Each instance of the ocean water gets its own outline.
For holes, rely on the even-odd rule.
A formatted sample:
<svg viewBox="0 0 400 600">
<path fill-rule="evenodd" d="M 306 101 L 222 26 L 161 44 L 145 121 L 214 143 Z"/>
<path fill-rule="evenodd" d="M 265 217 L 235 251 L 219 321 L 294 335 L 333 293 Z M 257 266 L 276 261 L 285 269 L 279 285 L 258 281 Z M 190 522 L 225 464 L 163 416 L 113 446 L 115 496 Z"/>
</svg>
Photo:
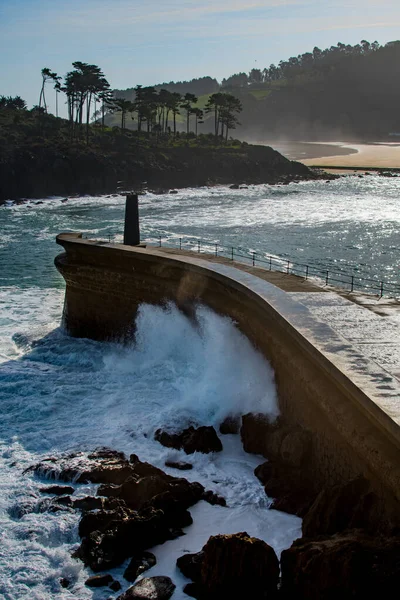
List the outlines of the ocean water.
<svg viewBox="0 0 400 600">
<path fill-rule="evenodd" d="M 273 372 L 232 322 L 199 305 L 195 325 L 171 305 L 165 308 L 141 306 L 136 344 L 130 347 L 69 338 L 60 326 L 64 285 L 52 262 L 59 249 L 55 244 L 55 234 L 66 230 L 81 231 L 88 236 L 121 239 L 124 200 L 123 196 L 75 198 L 64 204 L 57 198 L 0 208 L 0 497 L 0 598 L 47 600 L 54 598 L 104 599 L 118 596 L 106 590 L 90 590 L 83 585 L 90 572 L 70 555 L 79 542 L 77 531 L 79 513 L 69 512 L 54 514 L 40 511 L 40 481 L 22 473 L 26 467 L 45 456 L 104 445 L 132 453 L 163 468 L 165 461 L 187 457 L 156 444 L 152 435 L 158 427 L 180 428 L 193 423 L 216 425 L 230 412 L 262 411 L 274 417 L 278 414 Z M 142 237 L 156 241 L 159 235 L 174 244 L 181 238 L 192 248 L 199 237 L 211 247 L 215 243 L 278 254 L 353 267 L 398 282 L 399 218 L 399 180 L 368 177 L 343 179 L 330 183 L 314 182 L 275 187 L 251 186 L 246 191 L 221 188 L 184 189 L 175 195 L 140 197 Z M 300 535 L 301 519 L 268 509 L 270 502 L 252 471 L 263 459 L 243 453 L 238 436 L 222 436 L 224 451 L 218 455 L 193 455 L 194 469 L 186 475 L 227 498 L 228 509 L 201 502 L 191 510 L 194 521 L 183 537 L 154 549 L 159 563 L 145 575 L 170 575 L 178 587 L 173 600 L 182 599 L 184 579 L 175 569 L 176 558 L 187 551 L 198 551 L 212 533 L 244 531 L 268 541 L 278 553 Z M 77 496 L 95 492 L 95 486 L 78 486 Z M 66 577 L 72 582 L 68 589 L 60 588 L 59 578 Z M 122 582 L 123 567 L 112 572 Z"/>
</svg>

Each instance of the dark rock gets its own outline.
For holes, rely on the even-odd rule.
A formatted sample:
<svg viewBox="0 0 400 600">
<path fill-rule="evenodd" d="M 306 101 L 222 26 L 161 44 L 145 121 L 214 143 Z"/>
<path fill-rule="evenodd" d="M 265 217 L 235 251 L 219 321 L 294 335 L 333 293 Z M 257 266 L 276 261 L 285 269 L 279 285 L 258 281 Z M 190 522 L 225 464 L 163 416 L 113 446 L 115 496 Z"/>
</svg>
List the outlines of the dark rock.
<svg viewBox="0 0 400 600">
<path fill-rule="evenodd" d="M 270 443 L 270 438 L 273 433 L 281 429 L 279 420 L 272 422 L 266 415 L 250 413 L 242 416 L 241 437 L 244 450 L 249 453 L 260 454 L 266 457 L 271 457 Z M 279 443 L 280 446 L 281 439 Z"/>
<path fill-rule="evenodd" d="M 307 512 L 315 499 L 316 495 L 312 483 L 308 478 L 307 475 L 297 468 L 291 467 L 279 462 L 267 461 L 255 469 L 255 474 L 264 486 L 265 491 L 268 497 L 274 499 L 271 508 L 303 517 Z"/>
<path fill-rule="evenodd" d="M 207 502 L 212 505 L 217 505 L 221 506 L 226 507 L 226 501 L 224 497 L 218 495 L 210 490 L 203 492 L 201 499 Z"/>
<path fill-rule="evenodd" d="M 193 467 L 192 463 L 180 462 L 166 461 L 165 464 L 167 467 L 176 469 L 181 470 L 191 470 Z"/>
<path fill-rule="evenodd" d="M 195 582 L 200 583 L 201 581 L 201 568 L 204 555 L 203 551 L 196 553 L 192 553 L 186 554 L 178 558 L 176 564 L 184 576 L 190 579 Z"/>
<path fill-rule="evenodd" d="M 155 555 L 149 552 L 144 552 L 138 557 L 133 557 L 130 562 L 123 575 L 126 580 L 130 582 L 134 582 L 139 575 L 153 567 L 157 563 Z"/>
<path fill-rule="evenodd" d="M 172 595 L 176 587 L 169 577 L 161 576 L 157 576 L 155 577 L 145 578 L 130 588 L 123 594 L 119 596 L 117 600 L 129 600 L 133 599 L 152 600 L 168 600 Z"/>
<path fill-rule="evenodd" d="M 60 580 L 60 584 L 62 588 L 68 588 L 70 584 L 70 580 L 66 578 L 61 578 Z"/>
<path fill-rule="evenodd" d="M 104 499 L 99 497 L 92 497 L 88 496 L 88 497 L 81 498 L 73 500 L 73 508 L 85 511 L 90 511 L 104 508 Z"/>
<path fill-rule="evenodd" d="M 154 497 L 165 491 L 170 487 L 170 483 L 164 478 L 157 476 L 149 476 L 138 479 L 131 476 L 122 484 L 118 486 L 112 485 L 103 485 L 99 487 L 98 494 L 100 495 L 122 499 L 129 507 L 135 510 L 140 510 L 145 504 L 150 502 Z"/>
<path fill-rule="evenodd" d="M 119 581 L 115 580 L 109 585 L 109 586 L 111 590 L 115 591 L 115 592 L 120 590 L 122 586 L 121 585 Z"/>
<path fill-rule="evenodd" d="M 55 495 L 69 495 L 74 493 L 74 488 L 70 486 L 64 486 L 54 485 L 52 486 L 48 486 L 40 489 L 39 491 L 43 493 Z"/>
<path fill-rule="evenodd" d="M 170 538 L 170 531 L 171 525 L 163 512 L 159 510 L 150 509 L 139 512 L 129 510 L 125 516 L 107 514 L 108 524 L 102 523 L 102 529 L 93 529 L 83 537 L 81 544 L 74 556 L 79 558 L 88 566 L 96 572 L 112 568 L 119 565 L 127 558 L 141 552 L 147 548 L 163 543 Z M 87 518 L 92 513 L 86 513 Z M 80 529 L 82 525 L 81 520 Z"/>
<path fill-rule="evenodd" d="M 187 583 L 183 589 L 183 592 L 187 595 L 196 599 L 201 600 L 203 596 L 202 595 L 204 592 L 202 586 L 196 583 Z"/>
<path fill-rule="evenodd" d="M 70 496 L 61 496 L 54 499 L 53 502 L 55 505 L 59 505 L 67 507 L 71 507 L 73 506 L 73 502 Z"/>
<path fill-rule="evenodd" d="M 370 484 L 365 478 L 360 477 L 341 485 L 336 485 L 322 490 L 318 495 L 303 520 L 302 529 L 304 537 L 314 537 L 318 535 L 329 535 L 340 532 L 346 529 L 363 528 L 370 531 L 391 529 L 391 524 L 386 525 L 382 520 L 379 500 L 375 493 L 371 491 Z"/>
<path fill-rule="evenodd" d="M 93 588 L 108 586 L 114 581 L 113 577 L 109 574 L 104 574 L 106 575 L 97 575 L 89 577 L 85 582 L 85 585 L 89 587 L 95 587 Z"/>
<path fill-rule="evenodd" d="M 63 203 L 67 202 L 68 200 L 68 198 L 64 198 L 60 201 Z"/>
<path fill-rule="evenodd" d="M 223 450 L 222 444 L 214 428 L 212 427 L 203 426 L 196 429 L 192 427 L 188 428 L 184 433 L 183 446 L 184 451 L 188 454 L 191 454 L 195 452 L 208 453 L 215 452 L 219 452 Z"/>
<path fill-rule="evenodd" d="M 282 579 L 282 591 L 285 598 L 303 598 L 309 600 L 335 600 L 339 598 L 345 600 L 371 598 L 392 598 L 400 580 L 400 537 L 389 537 L 369 536 L 359 530 L 351 530 L 325 539 L 321 537 L 314 540 L 304 539 L 296 540 L 290 549 L 284 550 L 281 557 Z"/>
<path fill-rule="evenodd" d="M 183 449 L 187 454 L 191 454 L 195 452 L 209 453 L 222 451 L 222 445 L 214 428 L 213 427 L 203 426 L 196 429 L 192 426 L 182 431 L 180 434 L 171 434 L 160 429 L 155 432 L 155 440 L 160 442 L 163 445 L 170 448 Z"/>
<path fill-rule="evenodd" d="M 171 434 L 165 431 L 159 429 L 155 432 L 154 439 L 164 446 L 168 448 L 181 449 L 182 447 L 182 434 Z"/>
<path fill-rule="evenodd" d="M 229 190 L 230 189 L 236 190 L 239 189 L 239 184 L 233 184 L 229 186 Z"/>
<path fill-rule="evenodd" d="M 219 535 L 211 537 L 203 548 L 204 555 L 201 567 L 201 582 L 207 598 L 243 598 L 248 597 L 251 588 L 251 598 L 270 598 L 276 593 L 279 576 L 279 563 L 274 550 L 262 540 L 250 537 L 247 533 L 243 532 L 231 535 Z"/>
<path fill-rule="evenodd" d="M 78 483 L 110 483 L 120 485 L 130 476 L 134 475 L 133 469 L 122 453 L 106 448 L 101 448 L 88 455 L 84 453 L 77 453 L 64 456 L 58 459 L 51 458 L 42 461 L 26 470 L 32 471 L 42 477 L 57 479 L 63 481 L 75 481 Z"/>
<path fill-rule="evenodd" d="M 241 422 L 240 416 L 229 416 L 219 425 L 219 430 L 221 434 L 238 434 L 240 430 Z"/>
<path fill-rule="evenodd" d="M 170 189 L 169 194 L 178 194 L 178 191 L 176 190 L 171 190 Z"/>
</svg>

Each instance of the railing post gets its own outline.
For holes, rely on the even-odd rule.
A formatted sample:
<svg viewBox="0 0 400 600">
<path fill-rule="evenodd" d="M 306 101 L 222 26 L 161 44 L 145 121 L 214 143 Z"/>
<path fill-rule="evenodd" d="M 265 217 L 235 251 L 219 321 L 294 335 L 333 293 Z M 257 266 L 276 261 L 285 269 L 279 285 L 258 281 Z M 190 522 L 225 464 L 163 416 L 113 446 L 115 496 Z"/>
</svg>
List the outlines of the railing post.
<svg viewBox="0 0 400 600">
<path fill-rule="evenodd" d="M 380 298 L 382 298 L 383 294 L 383 286 L 384 284 L 382 280 L 380 283 Z"/>
<path fill-rule="evenodd" d="M 271 272 L 272 268 L 272 258 L 273 257 L 269 256 L 269 269 Z"/>
<path fill-rule="evenodd" d="M 233 262 L 234 258 L 234 247 L 232 247 L 231 250 L 231 259 Z"/>
<path fill-rule="evenodd" d="M 179 238 L 179 248 L 181 251 L 182 247 L 182 238 Z"/>
<path fill-rule="evenodd" d="M 218 243 L 216 243 L 215 246 L 215 255 L 217 258 L 218 254 Z"/>
<path fill-rule="evenodd" d="M 198 240 L 198 253 L 200 253 L 200 246 L 201 242 L 202 241 Z"/>
<path fill-rule="evenodd" d="M 159 247 L 163 246 L 162 245 L 162 238 L 163 237 L 159 236 Z"/>
<path fill-rule="evenodd" d="M 255 266 L 255 258 L 256 254 L 253 250 L 252 255 L 253 255 L 252 258 L 252 265 Z"/>
<path fill-rule="evenodd" d="M 327 269 L 326 274 L 326 285 L 328 285 L 329 277 L 329 272 Z"/>
<path fill-rule="evenodd" d="M 308 265 L 306 265 L 306 270 L 305 277 L 306 281 L 308 279 L 309 269 Z"/>
<path fill-rule="evenodd" d="M 290 262 L 288 259 L 287 264 L 287 274 L 291 273 L 290 272 Z"/>
<path fill-rule="evenodd" d="M 354 277 L 352 274 L 351 279 L 351 288 L 350 292 L 353 292 L 354 286 Z"/>
</svg>

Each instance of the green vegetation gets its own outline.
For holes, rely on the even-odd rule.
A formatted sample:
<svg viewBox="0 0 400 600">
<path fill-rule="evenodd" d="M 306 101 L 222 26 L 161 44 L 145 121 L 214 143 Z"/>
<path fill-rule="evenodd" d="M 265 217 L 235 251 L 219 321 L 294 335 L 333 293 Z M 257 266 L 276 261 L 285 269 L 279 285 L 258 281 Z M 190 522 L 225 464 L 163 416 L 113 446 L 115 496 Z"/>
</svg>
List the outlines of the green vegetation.
<svg viewBox="0 0 400 600">
<path fill-rule="evenodd" d="M 260 140 L 280 138 L 315 140 L 342 139 L 378 140 L 387 139 L 389 132 L 400 132 L 400 41 L 393 41 L 381 47 L 378 42 L 363 40 L 354 46 L 341 43 L 322 50 L 316 47 L 311 51 L 260 69 L 253 69 L 248 73 L 237 73 L 222 80 L 221 86 L 214 78 L 206 77 L 178 83 L 169 82 L 154 86 L 156 90 L 165 89 L 172 93 L 191 93 L 198 97 L 196 107 L 204 111 L 210 96 L 220 92 L 232 94 L 241 102 L 243 109 L 240 117 L 241 125 L 238 130 L 241 137 L 250 136 Z M 210 112 L 205 114 L 200 131 L 205 132 L 215 131 L 214 114 Z M 186 131 L 186 117 L 183 110 L 175 116 L 178 129 Z M 117 96 L 134 100 L 135 88 L 114 91 Z M 131 121 L 130 126 L 136 128 L 135 122 Z"/>
</svg>

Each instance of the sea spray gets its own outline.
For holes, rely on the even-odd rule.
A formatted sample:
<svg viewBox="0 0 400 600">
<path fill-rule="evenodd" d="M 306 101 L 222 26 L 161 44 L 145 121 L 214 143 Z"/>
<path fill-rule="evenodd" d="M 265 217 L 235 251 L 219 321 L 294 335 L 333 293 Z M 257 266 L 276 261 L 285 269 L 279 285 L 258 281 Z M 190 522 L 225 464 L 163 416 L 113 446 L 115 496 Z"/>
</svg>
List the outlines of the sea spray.
<svg viewBox="0 0 400 600">
<path fill-rule="evenodd" d="M 55 514 L 41 511 L 41 488 L 44 482 L 22 473 L 25 468 L 44 457 L 69 451 L 86 450 L 105 445 L 140 457 L 166 470 L 165 461 L 188 459 L 184 452 L 165 448 L 153 440 L 154 431 L 162 425 L 176 430 L 189 424 L 216 425 L 229 413 L 266 412 L 272 418 L 278 414 L 272 368 L 229 319 L 219 316 L 204 306 L 197 307 L 194 321 L 170 304 L 165 307 L 142 305 L 138 314 L 136 343 L 129 346 L 72 338 L 53 323 L 61 314 L 63 294 L 59 290 L 4 289 L 7 311 L 0 344 L 3 361 L 0 365 L 0 404 L 2 412 L 0 427 L 0 466 L 2 473 L 0 492 L 0 523 L 2 534 L 0 549 L 0 597 L 10 600 L 24 598 L 46 600 L 54 598 L 92 598 L 94 593 L 83 585 L 90 572 L 70 556 L 79 543 L 77 529 L 79 514 L 67 510 Z M 229 508 L 212 507 L 202 501 L 191 510 L 195 522 L 182 538 L 167 543 L 155 550 L 159 563 L 149 574 L 171 575 L 178 586 L 173 600 L 183 599 L 183 578 L 175 571 L 175 559 L 186 551 L 198 551 L 211 534 L 244 530 L 268 541 L 279 552 L 300 534 L 299 518 L 268 509 L 270 502 L 252 471 L 263 459 L 243 453 L 239 436 L 228 435 L 222 438 L 224 450 L 216 455 L 191 454 L 192 471 L 185 472 L 186 477 L 225 497 Z M 95 493 L 95 486 L 78 486 L 75 497 Z M 96 591 L 96 600 L 109 598 L 109 590 Z M 59 581 L 63 576 L 71 581 L 68 590 L 61 588 Z M 111 571 L 125 585 L 122 568 Z"/>
</svg>

